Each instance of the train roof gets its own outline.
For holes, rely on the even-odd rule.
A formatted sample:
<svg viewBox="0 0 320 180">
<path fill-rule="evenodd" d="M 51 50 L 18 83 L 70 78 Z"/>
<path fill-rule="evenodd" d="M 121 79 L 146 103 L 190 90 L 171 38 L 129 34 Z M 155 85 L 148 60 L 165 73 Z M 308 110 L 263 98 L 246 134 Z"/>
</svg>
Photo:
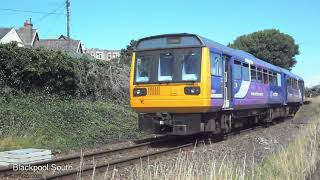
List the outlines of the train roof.
<svg viewBox="0 0 320 180">
<path fill-rule="evenodd" d="M 175 34 L 165 34 L 147 37 L 139 40 L 138 41 L 135 47 L 135 50 L 144 49 L 151 49 L 155 47 L 155 43 L 162 43 L 159 48 L 164 48 L 166 43 L 165 43 L 164 39 L 169 37 L 183 37 L 186 39 L 183 39 L 181 43 L 181 47 L 187 47 L 204 46 L 220 51 L 225 54 L 233 56 L 240 58 L 243 58 L 251 60 L 256 64 L 275 71 L 284 73 L 294 78 L 301 79 L 302 81 L 302 78 L 283 68 L 279 67 L 257 58 L 253 55 L 249 53 L 244 51 L 231 48 L 209 39 L 195 34 L 183 33 L 179 33 Z M 174 43 L 173 45 L 168 46 L 171 47 L 175 47 Z M 152 42 L 152 40 L 154 40 L 157 39 L 157 41 Z"/>
</svg>

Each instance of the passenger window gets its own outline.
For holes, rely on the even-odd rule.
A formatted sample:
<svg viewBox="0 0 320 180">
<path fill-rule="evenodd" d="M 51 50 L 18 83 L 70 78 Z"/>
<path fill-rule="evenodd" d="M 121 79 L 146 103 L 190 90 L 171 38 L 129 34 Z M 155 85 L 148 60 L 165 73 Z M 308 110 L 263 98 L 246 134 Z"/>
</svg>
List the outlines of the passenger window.
<svg viewBox="0 0 320 180">
<path fill-rule="evenodd" d="M 257 68 L 257 79 L 259 83 L 262 83 L 263 82 L 262 75 L 262 69 L 261 68 Z"/>
<path fill-rule="evenodd" d="M 297 88 L 301 89 L 299 88 L 303 89 L 303 81 L 299 80 L 298 85 L 299 87 Z"/>
<path fill-rule="evenodd" d="M 275 83 L 274 82 L 273 72 L 271 71 L 269 71 L 269 84 L 272 86 L 274 86 Z"/>
<path fill-rule="evenodd" d="M 277 77 L 277 73 L 273 72 L 272 77 L 272 84 L 273 86 L 277 86 L 278 84 Z"/>
<path fill-rule="evenodd" d="M 173 53 L 161 53 L 160 55 L 158 71 L 158 80 L 161 81 L 170 81 L 172 80 L 173 70 L 174 57 Z"/>
<path fill-rule="evenodd" d="M 210 53 L 210 57 L 211 71 L 211 75 L 218 76 L 222 76 L 223 74 L 222 70 L 223 64 L 222 60 L 221 55 L 214 53 Z"/>
<path fill-rule="evenodd" d="M 276 74 L 276 80 L 277 84 L 276 85 L 280 87 L 281 87 L 281 74 L 277 73 Z"/>
<path fill-rule="evenodd" d="M 235 60 L 234 62 L 233 77 L 234 79 L 241 80 L 241 62 Z"/>
<path fill-rule="evenodd" d="M 269 83 L 268 72 L 267 70 L 263 69 L 263 80 L 264 84 L 268 84 Z"/>
<path fill-rule="evenodd" d="M 251 65 L 251 81 L 254 80 L 258 79 L 257 78 L 256 69 L 256 67 Z"/>
<path fill-rule="evenodd" d="M 244 81 L 250 81 L 249 72 L 249 65 L 247 63 L 243 63 L 242 68 L 242 77 Z"/>
</svg>

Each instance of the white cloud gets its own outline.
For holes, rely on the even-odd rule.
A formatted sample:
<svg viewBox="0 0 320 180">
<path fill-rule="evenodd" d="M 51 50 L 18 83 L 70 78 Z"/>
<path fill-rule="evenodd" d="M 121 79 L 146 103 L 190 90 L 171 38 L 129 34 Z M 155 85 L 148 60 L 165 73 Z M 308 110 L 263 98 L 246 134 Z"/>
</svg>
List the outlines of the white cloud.
<svg viewBox="0 0 320 180">
<path fill-rule="evenodd" d="M 308 79 L 305 80 L 305 86 L 308 87 L 312 87 L 316 85 L 320 85 L 320 75 L 314 75 L 312 76 Z"/>
</svg>

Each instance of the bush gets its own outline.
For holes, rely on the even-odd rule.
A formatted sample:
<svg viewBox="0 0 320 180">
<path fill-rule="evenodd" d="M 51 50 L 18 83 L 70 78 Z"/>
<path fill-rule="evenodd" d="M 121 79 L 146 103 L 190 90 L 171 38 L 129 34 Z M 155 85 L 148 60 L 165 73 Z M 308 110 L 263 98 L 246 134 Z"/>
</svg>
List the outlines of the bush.
<svg viewBox="0 0 320 180">
<path fill-rule="evenodd" d="M 116 100 L 122 103 L 128 103 L 129 71 L 129 66 L 120 61 L 104 62 L 92 59 L 86 56 L 79 58 L 74 58 L 60 51 L 49 50 L 40 48 L 36 49 L 23 48 L 19 47 L 14 43 L 10 44 L 0 44 L 0 93 L 17 92 L 29 93 L 32 92 L 38 92 L 52 94 L 56 94 L 62 97 L 70 97 L 85 98 L 89 97 L 95 100 L 102 99 L 109 99 Z"/>
<path fill-rule="evenodd" d="M 116 61 L 107 62 L 103 62 L 96 60 L 86 61 L 86 60 L 80 61 L 80 77 L 78 87 L 79 97 L 92 97 L 94 100 L 107 98 L 124 104 L 128 102 L 129 96 L 129 74 L 130 68 L 125 64 L 120 63 Z"/>
<path fill-rule="evenodd" d="M 320 85 L 315 85 L 317 86 L 314 86 L 310 88 L 306 88 L 305 91 L 305 96 L 308 97 L 315 97 L 320 95 Z"/>
<path fill-rule="evenodd" d="M 13 88 L 27 92 L 37 90 L 42 92 L 62 94 L 63 95 L 74 95 L 77 89 L 77 78 L 79 73 L 77 67 L 77 62 L 69 56 L 59 51 L 55 51 L 42 49 L 33 49 L 21 48 L 13 43 L 12 44 L 0 45 L 0 78 L 3 84 Z"/>
</svg>

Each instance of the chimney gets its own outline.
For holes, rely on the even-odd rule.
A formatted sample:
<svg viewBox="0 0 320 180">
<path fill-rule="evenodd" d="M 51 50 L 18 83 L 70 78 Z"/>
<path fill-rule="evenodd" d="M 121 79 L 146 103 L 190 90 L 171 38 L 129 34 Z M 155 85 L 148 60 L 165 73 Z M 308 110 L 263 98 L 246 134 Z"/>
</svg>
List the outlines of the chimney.
<svg viewBox="0 0 320 180">
<path fill-rule="evenodd" d="M 31 21 L 31 17 L 30 19 L 25 21 L 24 24 L 24 28 L 31 29 L 32 29 L 33 25 Z"/>
</svg>

